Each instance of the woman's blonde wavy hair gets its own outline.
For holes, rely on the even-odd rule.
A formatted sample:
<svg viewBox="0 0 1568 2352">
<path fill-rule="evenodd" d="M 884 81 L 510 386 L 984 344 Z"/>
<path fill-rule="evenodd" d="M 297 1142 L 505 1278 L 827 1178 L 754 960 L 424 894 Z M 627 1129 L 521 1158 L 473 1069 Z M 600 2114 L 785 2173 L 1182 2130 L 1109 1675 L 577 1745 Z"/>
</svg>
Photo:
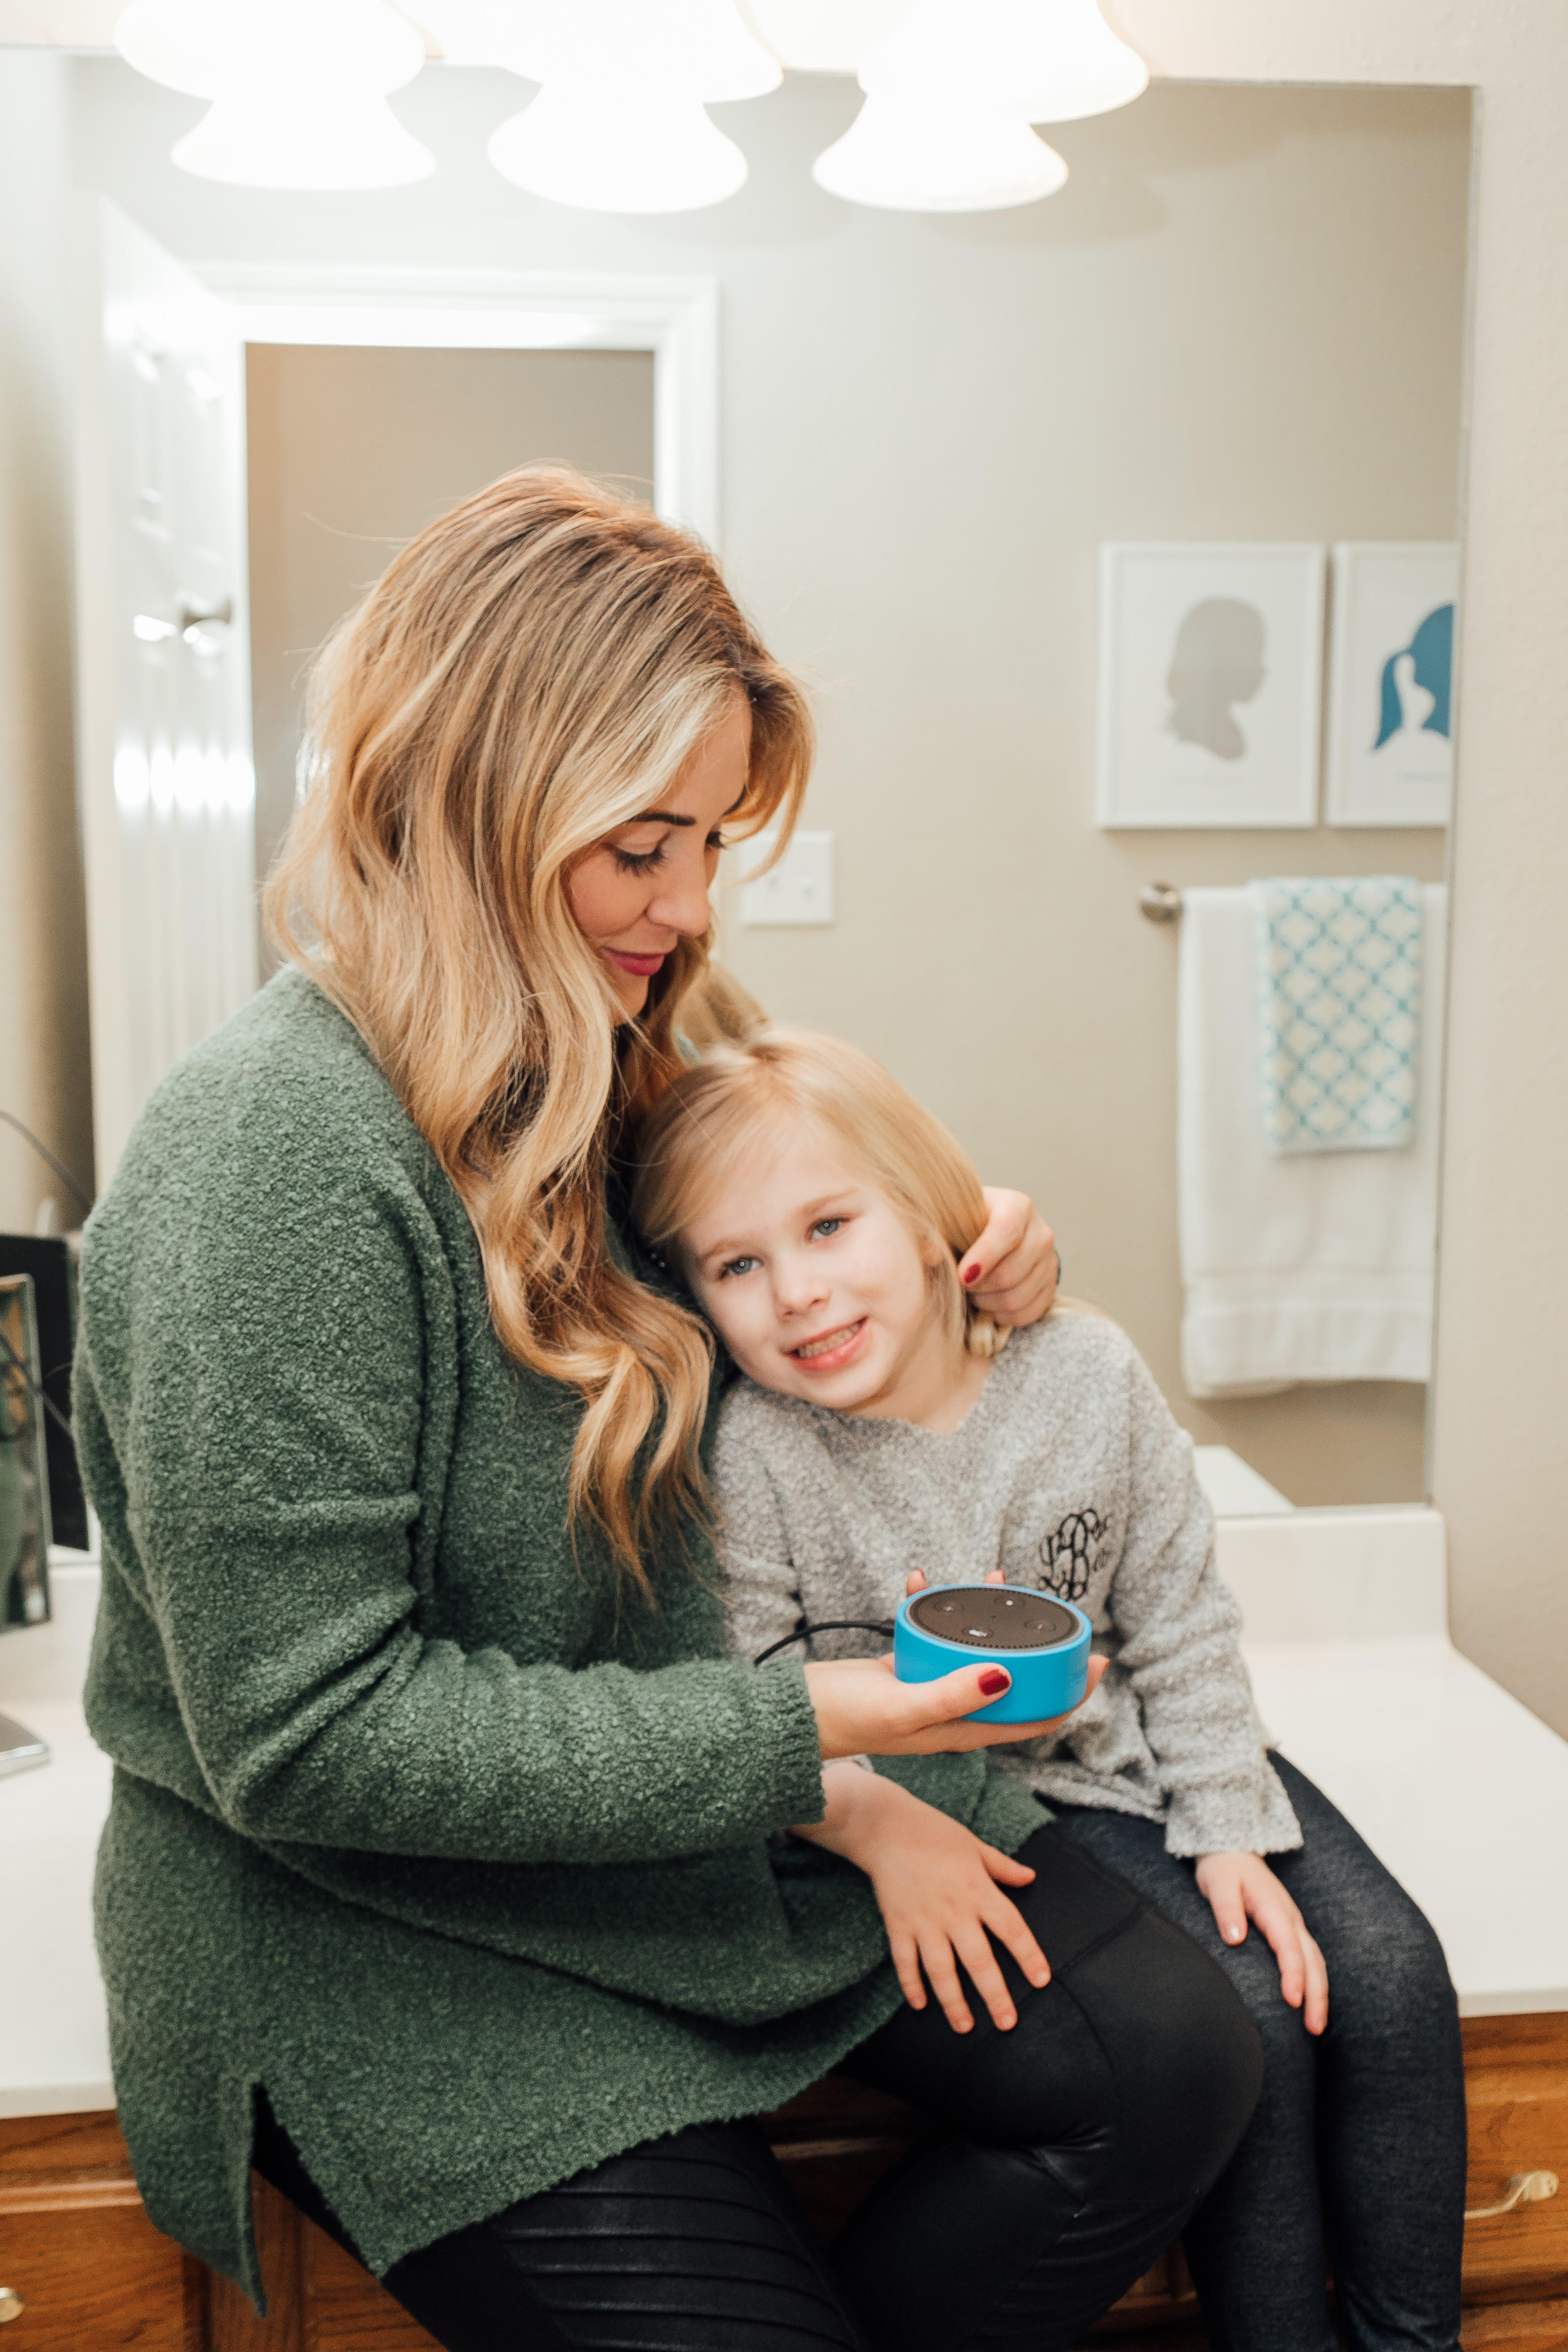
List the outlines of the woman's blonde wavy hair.
<svg viewBox="0 0 1568 2352">
<path fill-rule="evenodd" d="M 749 780 L 730 824 L 740 836 L 795 816 L 811 761 L 814 730 L 802 692 L 744 621 L 705 547 L 649 512 L 564 469 L 531 466 L 503 478 L 431 525 L 404 550 L 326 646 L 312 676 L 303 797 L 265 893 L 268 935 L 353 1020 L 465 1202 L 481 1246 L 494 1328 L 515 1360 L 577 1390 L 585 1403 L 571 1464 L 569 1517 L 595 1526 L 631 1582 L 648 1594 L 644 1550 L 705 1502 L 696 1448 L 708 1402 L 711 1347 L 704 1325 L 622 1271 L 606 1242 L 605 1189 L 629 1124 L 648 1111 L 682 1066 L 674 1035 L 680 1000 L 705 967 L 709 941 L 685 940 L 666 960 L 639 1022 L 621 1025 L 607 973 L 570 913 L 566 878 L 580 854 L 658 801 L 689 755 L 744 695 L 753 720 Z"/>
<path fill-rule="evenodd" d="M 871 1056 L 831 1034 L 780 1027 L 764 1029 L 743 1045 L 716 1045 L 666 1088 L 644 1118 L 637 1138 L 632 1220 L 651 1247 L 679 1253 L 679 1237 L 748 1152 L 774 1144 L 783 1129 L 806 1121 L 824 1132 L 887 1198 L 928 1257 L 933 1297 L 950 1339 L 978 1357 L 999 1353 L 1009 1332 L 975 1307 L 958 1277 L 958 1263 L 985 1228 L 987 1210 L 977 1171 L 957 1140 Z"/>
</svg>

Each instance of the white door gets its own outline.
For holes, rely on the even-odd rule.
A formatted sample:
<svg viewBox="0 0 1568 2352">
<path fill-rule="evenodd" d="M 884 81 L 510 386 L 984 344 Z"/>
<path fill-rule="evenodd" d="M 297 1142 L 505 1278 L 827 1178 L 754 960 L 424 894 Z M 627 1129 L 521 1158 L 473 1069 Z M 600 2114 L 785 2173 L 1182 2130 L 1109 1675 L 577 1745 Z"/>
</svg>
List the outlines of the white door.
<svg viewBox="0 0 1568 2352">
<path fill-rule="evenodd" d="M 79 782 L 86 865 L 95 1139 L 99 1189 L 107 1184 L 138 1112 L 170 1066 L 243 1003 L 257 986 L 254 812 L 247 591 L 244 350 L 237 314 L 121 213 L 100 203 L 84 233 L 77 499 Z"/>
</svg>

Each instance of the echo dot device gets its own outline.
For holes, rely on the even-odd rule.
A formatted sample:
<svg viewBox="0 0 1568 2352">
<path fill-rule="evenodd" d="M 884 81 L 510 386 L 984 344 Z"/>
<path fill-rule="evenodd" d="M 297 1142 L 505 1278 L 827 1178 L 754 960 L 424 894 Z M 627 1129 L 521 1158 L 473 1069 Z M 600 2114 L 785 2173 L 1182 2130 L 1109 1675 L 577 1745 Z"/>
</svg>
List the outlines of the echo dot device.
<svg viewBox="0 0 1568 2352">
<path fill-rule="evenodd" d="M 967 1664 L 994 1664 L 1005 1667 L 1012 1678 L 1011 1687 L 997 1700 L 965 1716 L 965 1721 L 1024 1723 L 1060 1717 L 1079 1704 L 1086 1695 L 1091 1630 L 1089 1619 L 1078 1608 L 1030 1589 L 994 1584 L 938 1586 L 905 1598 L 897 1610 L 894 1631 L 894 1673 L 904 1683 L 933 1681 Z"/>
</svg>

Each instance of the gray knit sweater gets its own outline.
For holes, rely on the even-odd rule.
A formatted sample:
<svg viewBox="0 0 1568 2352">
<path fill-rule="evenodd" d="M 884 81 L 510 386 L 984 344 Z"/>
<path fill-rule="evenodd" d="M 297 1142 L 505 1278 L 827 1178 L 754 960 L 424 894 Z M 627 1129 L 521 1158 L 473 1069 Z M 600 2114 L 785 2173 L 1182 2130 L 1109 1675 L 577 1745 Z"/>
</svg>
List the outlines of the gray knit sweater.
<svg viewBox="0 0 1568 2352">
<path fill-rule="evenodd" d="M 992 1751 L 999 1764 L 1049 1801 L 1113 1809 L 1164 1822 L 1168 1851 L 1187 1857 L 1213 1851 L 1284 1852 L 1302 1842 L 1293 1811 L 1269 1763 L 1237 1643 L 1239 1612 L 1215 1570 L 1212 1516 L 1196 1479 L 1192 1449 L 1128 1338 L 1108 1320 L 1061 1310 L 1011 1339 L 960 1429 L 942 1435 L 897 1420 L 854 1418 L 740 1382 L 724 1402 L 714 1461 L 732 1652 L 751 1657 L 805 1622 L 890 1616 L 915 1566 L 935 1583 L 978 1580 L 990 1570 L 1072 1601 L 1089 1614 L 1109 1667 L 1098 1690 L 1061 1735 Z M 810 1655 L 872 1654 L 887 1645 L 874 1634 L 818 1636 Z"/>
</svg>

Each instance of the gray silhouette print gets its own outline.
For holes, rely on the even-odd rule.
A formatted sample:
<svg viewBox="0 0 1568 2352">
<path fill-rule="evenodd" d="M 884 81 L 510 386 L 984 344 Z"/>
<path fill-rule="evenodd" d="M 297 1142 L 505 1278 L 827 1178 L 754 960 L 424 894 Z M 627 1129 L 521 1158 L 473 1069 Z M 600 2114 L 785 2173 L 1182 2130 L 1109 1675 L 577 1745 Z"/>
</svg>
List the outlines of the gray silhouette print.
<svg viewBox="0 0 1568 2352">
<path fill-rule="evenodd" d="M 1181 622 L 1166 684 L 1172 701 L 1167 725 L 1180 741 L 1198 744 L 1222 759 L 1236 760 L 1245 756 L 1248 743 L 1232 706 L 1250 702 L 1265 681 L 1266 625 L 1255 605 L 1238 599 L 1217 597 L 1204 600 L 1191 608 Z"/>
</svg>

